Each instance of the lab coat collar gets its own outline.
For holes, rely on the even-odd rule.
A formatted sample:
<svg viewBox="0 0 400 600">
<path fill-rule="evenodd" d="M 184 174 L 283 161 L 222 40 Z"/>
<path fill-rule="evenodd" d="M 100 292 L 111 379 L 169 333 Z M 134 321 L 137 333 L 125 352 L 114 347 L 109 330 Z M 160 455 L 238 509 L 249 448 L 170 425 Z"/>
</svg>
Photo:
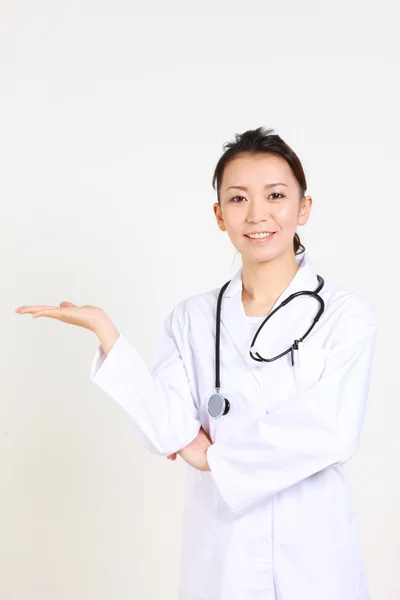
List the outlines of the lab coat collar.
<svg viewBox="0 0 400 600">
<path fill-rule="evenodd" d="M 298 270 L 289 284 L 275 303 L 274 308 L 279 304 L 287 297 L 291 294 L 297 291 L 309 289 L 314 290 L 318 284 L 317 274 L 306 251 L 303 252 L 294 256 L 299 267 Z M 236 295 L 239 291 L 242 292 L 242 283 L 243 267 L 241 266 L 232 279 L 224 292 L 223 297 L 225 299 L 231 298 Z"/>
<path fill-rule="evenodd" d="M 243 269 L 242 265 L 232 279 L 224 292 L 221 309 L 221 321 L 223 325 L 259 384 L 261 384 L 256 371 L 265 363 L 260 363 L 252 359 L 249 353 L 250 342 L 248 325 L 242 299 L 242 290 L 243 284 L 242 279 Z M 275 309 L 278 305 L 292 293 L 302 290 L 315 290 L 318 285 L 317 274 L 306 252 L 306 250 L 295 256 L 299 268 L 290 283 L 277 300 L 272 308 L 270 312 Z M 276 331 L 276 335 L 283 333 L 282 330 Z M 272 335 L 274 332 L 270 324 L 270 331 Z"/>
</svg>

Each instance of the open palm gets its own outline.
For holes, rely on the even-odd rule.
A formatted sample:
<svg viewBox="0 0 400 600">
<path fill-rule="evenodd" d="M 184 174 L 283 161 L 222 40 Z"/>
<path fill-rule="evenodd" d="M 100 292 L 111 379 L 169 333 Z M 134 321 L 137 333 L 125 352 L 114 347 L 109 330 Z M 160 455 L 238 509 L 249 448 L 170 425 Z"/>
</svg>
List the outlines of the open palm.
<svg viewBox="0 0 400 600">
<path fill-rule="evenodd" d="M 17 308 L 15 312 L 19 314 L 32 314 L 33 318 L 44 317 L 52 318 L 63 322 L 85 328 L 95 332 L 100 325 L 108 318 L 104 310 L 98 307 L 90 305 L 78 306 L 70 302 L 65 301 L 60 303 L 59 307 L 55 306 L 40 305 L 32 306 L 21 306 Z"/>
</svg>

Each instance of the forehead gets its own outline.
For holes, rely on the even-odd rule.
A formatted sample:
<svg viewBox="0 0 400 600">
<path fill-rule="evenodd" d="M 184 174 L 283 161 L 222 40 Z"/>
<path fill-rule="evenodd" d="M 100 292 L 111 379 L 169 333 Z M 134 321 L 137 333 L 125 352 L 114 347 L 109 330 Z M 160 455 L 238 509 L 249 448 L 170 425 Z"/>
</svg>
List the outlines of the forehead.
<svg viewBox="0 0 400 600">
<path fill-rule="evenodd" d="M 221 192 L 225 191 L 227 187 L 234 185 L 243 185 L 249 188 L 252 186 L 257 186 L 275 182 L 280 182 L 285 183 L 289 186 L 297 186 L 297 181 L 289 165 L 285 159 L 273 154 L 258 154 L 254 155 L 248 154 L 243 154 L 236 157 L 225 167 L 221 184 Z"/>
</svg>

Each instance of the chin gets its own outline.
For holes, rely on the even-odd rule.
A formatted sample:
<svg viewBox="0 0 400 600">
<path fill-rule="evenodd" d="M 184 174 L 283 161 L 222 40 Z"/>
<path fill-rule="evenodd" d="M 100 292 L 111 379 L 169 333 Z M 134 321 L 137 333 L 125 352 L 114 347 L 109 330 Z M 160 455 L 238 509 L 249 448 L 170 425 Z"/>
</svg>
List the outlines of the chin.
<svg viewBox="0 0 400 600">
<path fill-rule="evenodd" d="M 278 252 L 269 252 L 242 252 L 241 254 L 243 263 L 244 262 L 261 263 L 268 262 L 275 259 L 279 254 Z"/>
<path fill-rule="evenodd" d="M 246 248 L 246 251 L 238 250 L 241 254 L 242 258 L 242 262 L 262 263 L 269 262 L 288 254 L 292 252 L 294 255 L 293 243 L 291 241 L 289 246 L 282 248 L 258 248 L 250 249 Z"/>
</svg>

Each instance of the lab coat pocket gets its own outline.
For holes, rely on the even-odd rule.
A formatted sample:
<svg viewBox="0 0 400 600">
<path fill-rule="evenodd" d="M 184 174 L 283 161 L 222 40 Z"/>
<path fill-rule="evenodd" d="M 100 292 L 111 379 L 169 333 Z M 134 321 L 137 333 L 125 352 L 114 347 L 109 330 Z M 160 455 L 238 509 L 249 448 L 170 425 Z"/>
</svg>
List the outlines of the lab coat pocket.
<svg viewBox="0 0 400 600">
<path fill-rule="evenodd" d="M 292 369 L 293 380 L 297 391 L 304 391 L 317 383 L 321 377 L 324 369 L 327 356 L 329 349 L 317 348 L 305 345 L 295 352 L 295 363 Z"/>
</svg>

